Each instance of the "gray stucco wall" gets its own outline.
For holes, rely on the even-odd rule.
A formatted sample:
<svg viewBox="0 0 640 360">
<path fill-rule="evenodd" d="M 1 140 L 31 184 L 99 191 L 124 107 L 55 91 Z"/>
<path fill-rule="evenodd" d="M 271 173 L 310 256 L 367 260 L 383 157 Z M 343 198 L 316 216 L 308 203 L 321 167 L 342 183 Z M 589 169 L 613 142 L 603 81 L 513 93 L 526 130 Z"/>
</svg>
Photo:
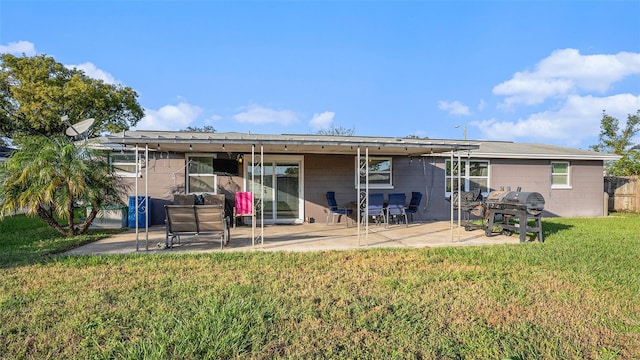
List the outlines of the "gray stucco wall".
<svg viewBox="0 0 640 360">
<path fill-rule="evenodd" d="M 317 222 L 326 222 L 327 208 L 326 191 L 335 191 L 337 204 L 341 205 L 357 201 L 356 192 L 354 185 L 355 167 L 355 157 L 348 155 L 306 155 L 304 160 L 305 166 L 304 172 L 305 178 L 304 190 L 305 196 L 305 218 L 312 218 Z"/>
<path fill-rule="evenodd" d="M 545 210 L 543 216 L 578 217 L 587 217 L 602 216 L 604 209 L 603 202 L 604 190 L 603 165 L 602 161 L 570 161 L 570 189 L 551 189 L 551 160 L 526 160 L 504 159 L 490 159 L 490 181 L 489 185 L 492 190 L 508 189 L 515 190 L 520 186 L 524 192 L 539 192 L 545 199 Z M 445 159 L 436 159 L 436 165 L 440 170 L 436 178 L 430 211 L 438 220 L 449 219 L 450 205 L 444 198 L 444 173 Z"/>
<path fill-rule="evenodd" d="M 546 198 L 545 216 L 582 217 L 602 216 L 603 212 L 603 190 L 602 161 L 571 161 L 571 189 L 551 189 L 550 180 L 550 160 L 528 160 L 490 159 L 490 186 L 492 190 L 510 187 L 514 190 L 520 186 L 523 191 L 540 193 Z M 381 192 L 387 196 L 391 193 L 405 193 L 408 201 L 413 191 L 418 191 L 424 194 L 419 211 L 414 217 L 415 220 L 448 220 L 450 216 L 450 204 L 445 198 L 445 159 L 437 157 L 398 157 L 393 159 L 393 189 L 371 189 L 370 192 Z M 312 218 L 317 222 L 325 222 L 327 213 L 326 191 L 335 191 L 338 204 L 356 203 L 357 199 L 355 184 L 355 155 L 306 155 L 304 159 L 304 189 L 305 199 L 304 218 Z M 152 224 L 164 224 L 164 212 L 163 205 L 172 201 L 173 194 L 185 192 L 185 159 L 183 154 L 171 154 L 167 157 L 166 152 L 162 158 L 152 154 L 149 161 L 149 194 L 152 199 Z M 218 193 L 223 193 L 233 202 L 235 192 L 243 190 L 244 179 L 240 176 L 218 176 Z M 134 195 L 135 178 L 123 178 L 123 183 L 130 185 L 126 195 Z M 144 194 L 144 176 L 139 181 L 139 194 Z"/>
<path fill-rule="evenodd" d="M 546 202 L 544 216 L 579 217 L 587 217 L 602 216 L 604 210 L 603 201 L 603 161 L 570 161 L 571 189 L 551 189 L 551 160 L 532 160 L 490 159 L 490 190 L 508 189 L 516 190 L 519 186 L 525 192 L 540 192 L 544 197 Z M 450 220 L 450 204 L 445 198 L 445 159 L 438 157 L 427 157 L 415 158 L 399 157 L 393 159 L 393 189 L 373 189 L 369 192 L 394 193 L 406 193 L 408 202 L 412 191 L 418 191 L 424 194 L 419 211 L 413 218 L 417 220 Z M 326 218 L 326 191 L 335 191 L 338 204 L 344 204 L 356 201 L 356 192 L 354 184 L 355 156 L 307 155 L 305 159 L 305 193 L 306 197 L 305 216 L 324 222 Z M 453 218 L 457 218 L 456 211 Z"/>
<path fill-rule="evenodd" d="M 327 208 L 326 191 L 335 191 L 338 204 L 342 205 L 357 202 L 357 191 L 355 185 L 355 155 L 305 155 L 305 217 L 312 218 L 317 222 L 326 222 Z M 406 193 L 408 203 L 413 191 L 423 192 L 423 197 L 419 213 L 414 216 L 414 220 L 429 220 L 436 219 L 435 215 L 430 214 L 426 206 L 428 199 L 427 192 L 430 188 L 434 178 L 444 178 L 444 172 L 432 166 L 429 160 L 422 160 L 418 158 L 399 157 L 393 159 L 393 189 L 370 189 L 370 192 L 385 193 L 385 198 L 391 193 Z M 441 180 L 442 188 L 440 193 L 444 193 L 444 180 Z"/>
<path fill-rule="evenodd" d="M 151 198 L 151 224 L 154 225 L 164 224 L 165 215 L 163 206 L 172 202 L 174 194 L 185 194 L 185 178 L 186 172 L 185 167 L 186 163 L 184 154 L 164 153 L 161 159 L 159 154 L 150 153 L 148 167 L 148 194 Z M 234 200 L 235 192 L 240 191 L 243 187 L 243 180 L 242 176 L 231 176 L 219 175 L 217 178 L 218 192 L 226 195 L 227 199 Z M 129 196 L 135 195 L 135 178 L 122 178 L 122 182 L 128 187 L 127 192 L 123 200 L 127 205 Z M 143 196 L 145 191 L 145 169 L 142 169 L 142 175 L 138 180 L 138 192 L 139 196 Z"/>
<path fill-rule="evenodd" d="M 528 160 L 524 162 L 515 160 L 495 159 L 491 161 L 491 185 L 493 189 L 510 186 L 514 191 L 518 186 L 522 187 L 522 191 L 535 191 L 543 195 L 545 199 L 545 216 L 576 217 L 587 217 L 602 216 L 604 211 L 603 199 L 604 193 L 603 161 L 570 161 L 570 189 L 551 189 L 551 160 Z"/>
</svg>

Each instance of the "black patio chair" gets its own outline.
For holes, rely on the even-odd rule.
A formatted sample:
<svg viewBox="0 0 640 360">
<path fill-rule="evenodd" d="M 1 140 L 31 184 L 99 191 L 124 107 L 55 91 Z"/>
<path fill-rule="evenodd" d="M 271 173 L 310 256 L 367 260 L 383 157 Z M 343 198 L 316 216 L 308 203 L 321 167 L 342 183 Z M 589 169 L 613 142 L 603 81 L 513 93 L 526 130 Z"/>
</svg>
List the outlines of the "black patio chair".
<svg viewBox="0 0 640 360">
<path fill-rule="evenodd" d="M 341 215 L 345 215 L 346 218 L 345 221 L 348 227 L 348 217 L 352 214 L 353 210 L 344 206 L 339 206 L 335 198 L 335 191 L 330 191 L 326 193 L 328 205 L 328 209 L 326 223 L 329 224 L 329 217 L 333 218 L 332 219 L 332 223 L 336 222 L 335 221 L 335 217 L 338 216 L 338 219 Z"/>
<path fill-rule="evenodd" d="M 393 193 L 389 195 L 388 205 L 386 209 L 387 213 L 387 224 L 391 222 L 392 217 L 396 219 L 396 222 L 399 222 L 401 218 L 404 218 L 404 223 L 408 226 L 407 216 L 405 211 L 406 197 L 405 193 Z"/>
<path fill-rule="evenodd" d="M 421 202 L 422 196 L 423 195 L 419 192 L 412 192 L 412 196 L 410 200 L 409 204 L 405 210 L 405 214 L 409 215 L 411 219 L 411 222 L 413 222 L 413 214 L 417 213 L 418 210 Z"/>
<path fill-rule="evenodd" d="M 368 216 L 373 218 L 377 225 L 381 223 L 386 224 L 386 218 L 384 204 L 384 194 L 380 193 L 370 193 L 368 201 Z M 365 216 L 365 211 L 361 210 L 362 221 L 368 221 Z"/>
</svg>

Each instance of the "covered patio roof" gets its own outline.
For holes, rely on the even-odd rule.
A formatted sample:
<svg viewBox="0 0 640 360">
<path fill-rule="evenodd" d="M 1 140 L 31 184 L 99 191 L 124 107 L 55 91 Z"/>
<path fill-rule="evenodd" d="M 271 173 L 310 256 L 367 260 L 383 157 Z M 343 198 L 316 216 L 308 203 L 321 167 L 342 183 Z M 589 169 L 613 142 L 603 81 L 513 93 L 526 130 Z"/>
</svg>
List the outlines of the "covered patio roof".
<svg viewBox="0 0 640 360">
<path fill-rule="evenodd" d="M 139 130 L 122 132 L 105 136 L 99 141 L 106 146 L 112 145 L 129 146 L 147 146 L 151 150 L 167 152 L 249 152 L 252 146 L 262 147 L 265 153 L 296 153 L 319 154 L 355 154 L 358 148 L 368 148 L 370 156 L 383 155 L 398 155 L 415 156 L 427 154 L 479 149 L 479 144 L 463 141 L 440 139 L 428 139 L 385 137 L 317 135 L 283 134 L 250 134 L 233 132 L 223 133 L 168 131 L 148 131 Z"/>
<path fill-rule="evenodd" d="M 364 187 L 358 181 L 359 208 L 365 209 L 365 223 L 360 222 L 360 212 L 358 212 L 358 238 L 360 242 L 362 228 L 365 242 L 368 243 L 369 224 L 368 219 L 369 172 L 367 159 L 371 156 L 417 156 L 442 153 L 449 153 L 453 163 L 454 153 L 458 154 L 458 163 L 460 163 L 460 152 L 478 149 L 480 145 L 472 142 L 441 139 L 429 139 L 384 137 L 282 134 L 247 134 L 234 132 L 226 133 L 167 131 L 141 131 L 135 130 L 108 135 L 97 140 L 99 146 L 108 148 L 129 147 L 135 148 L 137 162 L 139 147 L 143 148 L 145 152 L 152 151 L 181 153 L 220 152 L 251 153 L 253 166 L 262 168 L 263 154 L 321 154 L 356 155 L 359 163 L 365 165 L 358 174 L 366 174 Z M 260 224 L 260 234 L 257 238 L 253 233 L 252 239 L 259 239 L 260 243 L 264 243 L 264 227 L 263 208 L 258 204 L 262 198 L 254 199 L 254 206 L 261 209 L 258 217 Z M 453 205 L 452 203 L 450 227 L 453 240 Z M 145 172 L 145 199 L 148 192 L 148 176 Z M 261 179 L 259 193 L 263 194 L 264 179 Z M 138 248 L 138 227 L 136 223 L 136 248 Z M 255 185 L 255 170 L 253 170 L 251 183 Z M 138 177 L 136 177 L 136 198 L 138 195 Z M 147 240 L 148 238 L 148 226 L 144 226 Z M 258 150 L 259 160 L 255 161 Z M 260 170 L 260 178 L 265 175 Z"/>
</svg>

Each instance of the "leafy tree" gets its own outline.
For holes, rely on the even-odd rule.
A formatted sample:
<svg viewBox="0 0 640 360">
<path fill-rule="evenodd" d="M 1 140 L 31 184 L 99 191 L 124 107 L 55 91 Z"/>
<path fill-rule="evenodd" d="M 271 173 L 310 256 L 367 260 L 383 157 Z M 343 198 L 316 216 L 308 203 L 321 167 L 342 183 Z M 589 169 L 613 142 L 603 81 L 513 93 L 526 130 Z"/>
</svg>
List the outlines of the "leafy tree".
<svg viewBox="0 0 640 360">
<path fill-rule="evenodd" d="M 353 136 L 355 133 L 355 128 L 347 128 L 338 125 L 332 124 L 329 128 L 325 129 L 321 129 L 316 132 L 316 134 L 321 135 L 345 136 Z"/>
<path fill-rule="evenodd" d="M 207 132 L 214 133 L 218 131 L 212 126 L 210 125 L 206 125 L 202 127 L 195 127 L 189 126 L 185 129 L 179 131 L 188 132 Z"/>
<path fill-rule="evenodd" d="M 137 93 L 129 87 L 107 84 L 101 80 L 93 79 L 80 70 L 67 68 L 46 55 L 16 57 L 10 54 L 2 54 L 0 58 L 0 136 L 14 138 L 25 135 L 42 135 L 49 136 L 62 134 L 68 126 L 60 120 L 63 115 L 69 116 L 69 122 L 74 123 L 86 118 L 95 118 L 91 136 L 96 136 L 105 131 L 114 132 L 126 130 L 135 125 L 145 114 L 137 100 Z"/>
<path fill-rule="evenodd" d="M 598 144 L 591 147 L 594 151 L 614 153 L 621 156 L 620 160 L 607 164 L 606 168 L 608 173 L 615 176 L 619 176 L 640 175 L 640 153 L 637 145 L 632 142 L 634 137 L 639 132 L 640 116 L 640 110 L 637 110 L 636 114 L 628 116 L 625 127 L 620 133 L 620 127 L 618 119 L 608 115 L 603 111 L 601 122 L 601 130 Z"/>
<path fill-rule="evenodd" d="M 77 144 L 62 136 L 49 137 L 39 136 L 26 136 L 21 138 L 18 144 L 19 149 L 4 163 L 0 165 L 0 218 L 9 215 L 16 211 L 24 210 L 30 216 L 37 215 L 51 227 L 67 237 L 84 233 L 95 218 L 100 207 L 117 199 L 124 189 L 111 170 L 106 157 L 90 149 L 84 144 Z M 79 203 L 92 205 L 92 211 L 81 224 L 75 224 L 74 206 Z M 66 220 L 66 225 L 61 225 L 56 218 Z"/>
</svg>

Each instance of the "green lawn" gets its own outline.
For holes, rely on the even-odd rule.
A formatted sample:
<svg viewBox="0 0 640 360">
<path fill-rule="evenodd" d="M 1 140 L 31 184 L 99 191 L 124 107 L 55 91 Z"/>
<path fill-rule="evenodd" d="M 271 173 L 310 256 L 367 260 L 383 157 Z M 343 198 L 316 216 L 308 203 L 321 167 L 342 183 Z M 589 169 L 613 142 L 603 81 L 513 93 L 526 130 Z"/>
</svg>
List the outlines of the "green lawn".
<svg viewBox="0 0 640 360">
<path fill-rule="evenodd" d="M 90 229 L 86 234 L 69 238 L 62 237 L 58 232 L 48 226 L 38 218 L 34 217 L 27 217 L 23 215 L 19 215 L 0 221 L 0 268 L 21 264 L 29 264 L 46 259 L 52 255 L 71 249 L 83 244 L 103 238 L 115 233 L 120 232 L 120 230 L 98 230 Z"/>
<path fill-rule="evenodd" d="M 225 252 L 197 255 L 181 254 L 67 257 L 51 254 L 88 239 L 63 240 L 27 219 L 5 219 L 0 225 L 0 358 L 130 358 L 134 359 L 271 358 L 290 357 L 294 358 L 559 359 L 640 359 L 640 217 L 634 214 L 593 219 L 544 219 L 545 243 L 409 250 L 387 249 L 300 253 Z"/>
</svg>

